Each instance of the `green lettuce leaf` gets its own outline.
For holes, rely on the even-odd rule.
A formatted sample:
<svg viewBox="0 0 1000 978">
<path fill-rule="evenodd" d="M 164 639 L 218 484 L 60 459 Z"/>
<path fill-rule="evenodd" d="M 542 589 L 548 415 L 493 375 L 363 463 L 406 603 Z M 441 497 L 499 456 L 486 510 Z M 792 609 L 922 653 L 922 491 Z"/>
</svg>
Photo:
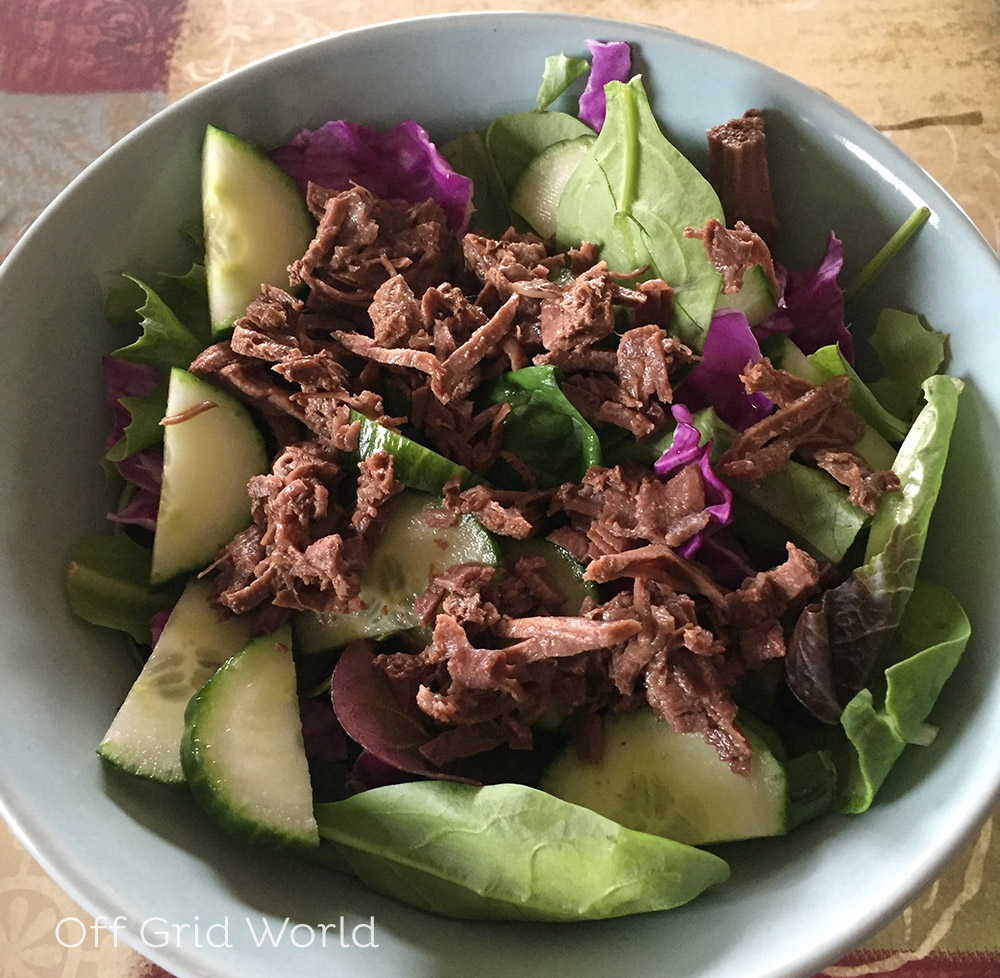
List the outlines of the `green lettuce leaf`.
<svg viewBox="0 0 1000 978">
<path fill-rule="evenodd" d="M 126 632 L 139 643 L 148 644 L 150 640 L 150 619 L 158 612 L 173 605 L 179 595 L 183 582 L 156 588 L 150 586 L 151 550 L 137 543 L 123 531 L 117 530 L 109 536 L 92 535 L 81 538 L 74 552 L 68 569 L 66 583 L 68 603 L 76 615 L 93 624 Z"/>
<path fill-rule="evenodd" d="M 899 626 L 879 663 L 885 663 L 884 680 L 877 689 L 862 689 L 846 706 L 840 719 L 850 745 L 850 759 L 846 777 L 837 798 L 838 810 L 848 813 L 858 813 L 866 810 L 904 748 L 921 730 L 941 690 L 957 664 L 970 635 L 969 621 L 959 603 L 946 588 L 918 579 Z"/>
<path fill-rule="evenodd" d="M 585 73 L 589 67 L 589 61 L 584 58 L 570 57 L 561 53 L 546 58 L 542 80 L 537 94 L 535 111 L 540 112 L 544 110 L 561 95 L 574 81 Z"/>
<path fill-rule="evenodd" d="M 577 246 L 584 240 L 596 245 L 612 270 L 623 273 L 648 267 L 649 275 L 664 278 L 674 290 L 675 326 L 682 340 L 697 350 L 702 346 L 720 288 L 720 276 L 709 261 L 701 241 L 683 236 L 686 227 L 702 228 L 710 217 L 725 221 L 717 195 L 703 175 L 664 137 L 652 112 L 639 75 L 627 83 L 611 82 L 606 87 L 608 116 L 589 154 L 569 178 L 558 204 L 556 237 L 561 248 Z"/>
<path fill-rule="evenodd" d="M 921 401 L 922 384 L 940 369 L 945 359 L 946 335 L 928 328 L 917 315 L 893 309 L 885 309 L 879 316 L 875 330 L 869 341 L 876 352 L 883 371 L 883 377 L 871 385 L 872 391 L 887 410 L 908 422 L 915 417 Z"/>
<path fill-rule="evenodd" d="M 594 920 L 670 908 L 684 903 L 728 877 L 728 866 L 718 856 L 662 838 L 630 830 L 593 812 L 523 785 L 505 784 L 476 787 L 459 783 L 424 781 L 374 788 L 341 801 L 315 806 L 322 840 L 336 847 L 336 858 L 372 889 L 436 913 L 464 919 L 512 919 L 546 921 Z"/>
<path fill-rule="evenodd" d="M 187 368 L 203 349 L 205 345 L 183 324 L 175 313 L 153 289 L 139 280 L 126 276 L 142 290 L 146 299 L 138 309 L 142 333 L 136 341 L 114 351 L 111 355 L 122 359 L 146 364 L 157 368 L 165 374 L 173 367 Z"/>
<path fill-rule="evenodd" d="M 492 403 L 510 403 L 511 410 L 504 422 L 502 447 L 512 453 L 526 465 L 535 477 L 540 488 L 552 488 L 568 481 L 580 481 L 590 465 L 602 465 L 601 445 L 596 432 L 560 390 L 561 372 L 550 364 L 524 368 L 501 375 L 490 390 Z"/>
</svg>

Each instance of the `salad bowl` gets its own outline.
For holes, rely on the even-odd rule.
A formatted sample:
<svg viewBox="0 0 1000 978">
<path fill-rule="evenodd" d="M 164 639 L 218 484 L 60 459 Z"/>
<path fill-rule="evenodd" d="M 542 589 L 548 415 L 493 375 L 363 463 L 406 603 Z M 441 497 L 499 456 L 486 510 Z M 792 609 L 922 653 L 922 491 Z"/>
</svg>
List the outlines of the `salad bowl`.
<svg viewBox="0 0 1000 978">
<path fill-rule="evenodd" d="M 1000 566 L 1000 526 L 994 520 L 1000 464 L 1000 355 L 992 333 L 1000 298 L 1000 262 L 983 238 L 942 188 L 885 138 L 828 98 L 747 58 L 663 30 L 593 18 L 549 14 L 493 13 L 420 18 L 351 31 L 298 47 L 233 73 L 180 101 L 121 141 L 69 186 L 28 231 L 0 268 L 0 427 L 0 476 L 6 491 L 0 518 L 0 731 L 0 810 L 37 859 L 74 898 L 136 949 L 180 978 L 332 975 L 440 978 L 467 974 L 470 960 L 482 977 L 548 973 L 597 978 L 613 973 L 664 978 L 805 978 L 864 940 L 926 887 L 988 815 L 1000 785 L 1000 674 L 992 651 L 1000 642 L 992 595 Z M 926 549 L 926 572 L 956 593 L 972 621 L 972 640 L 929 719 L 940 732 L 929 746 L 907 748 L 870 810 L 859 816 L 828 815 L 783 837 L 720 847 L 732 870 L 730 879 L 679 909 L 603 921 L 571 924 L 472 922 L 441 918 L 371 892 L 349 875 L 263 849 L 248 850 L 216 830 L 183 792 L 104 769 L 94 751 L 137 672 L 124 641 L 71 616 L 64 597 L 65 570 L 77 538 L 99 529 L 108 504 L 99 458 L 108 421 L 101 380 L 101 357 L 120 342 L 102 318 L 102 289 L 110 274 L 185 270 L 191 248 L 180 228 L 200 216 L 200 148 L 208 124 L 265 146 L 280 146 L 301 129 L 344 118 L 382 129 L 415 118 L 439 144 L 507 112 L 531 109 L 546 56 L 584 53 L 587 39 L 628 41 L 659 121 L 677 147 L 698 166 L 705 165 L 705 129 L 754 107 L 767 113 L 772 188 L 783 230 L 777 257 L 791 269 L 814 265 L 831 230 L 845 243 L 844 281 L 849 281 L 918 206 L 930 209 L 929 221 L 851 308 L 859 343 L 885 305 L 912 311 L 949 336 L 948 371 L 966 381 L 949 463 Z"/>
</svg>

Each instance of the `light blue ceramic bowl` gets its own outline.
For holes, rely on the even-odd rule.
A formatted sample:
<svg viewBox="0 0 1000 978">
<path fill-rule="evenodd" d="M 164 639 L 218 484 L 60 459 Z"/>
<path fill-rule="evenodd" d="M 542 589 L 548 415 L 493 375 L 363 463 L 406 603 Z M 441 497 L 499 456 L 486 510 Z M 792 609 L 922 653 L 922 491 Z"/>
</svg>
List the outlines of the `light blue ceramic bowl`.
<svg viewBox="0 0 1000 978">
<path fill-rule="evenodd" d="M 958 207 L 922 170 L 879 134 L 819 93 L 745 58 L 662 30 L 570 16 L 502 13 L 404 21 L 325 38 L 236 72 L 168 109 L 110 150 L 51 205 L 0 267 L 0 482 L 4 492 L 0 515 L 0 803 L 5 816 L 42 864 L 89 912 L 127 921 L 129 942 L 181 978 L 297 978 L 351 974 L 355 978 L 543 975 L 648 978 L 788 978 L 809 975 L 857 944 L 916 897 L 985 818 L 1000 786 L 1000 638 L 994 606 L 1000 551 L 997 489 L 1000 470 L 1000 348 L 996 341 L 1000 262 Z M 815 263 L 831 228 L 845 241 L 847 281 L 917 204 L 931 207 L 933 218 L 855 312 L 861 325 L 884 303 L 920 311 L 934 327 L 951 335 L 951 370 L 967 379 L 950 467 L 928 550 L 929 570 L 956 590 L 974 623 L 974 639 L 932 717 L 943 729 L 933 747 L 907 751 L 873 809 L 862 817 L 828 817 L 783 839 L 731 847 L 732 880 L 678 911 L 601 923 L 553 926 L 462 923 L 439 919 L 372 894 L 348 877 L 239 847 L 217 833 L 181 792 L 106 774 L 93 751 L 135 675 L 122 642 L 69 616 L 61 590 L 68 554 L 79 535 L 100 529 L 106 501 L 98 458 L 107 423 L 100 382 L 100 356 L 119 342 L 101 322 L 101 280 L 106 272 L 182 268 L 187 254 L 178 225 L 198 215 L 199 145 L 207 122 L 274 145 L 301 128 L 344 117 L 383 127 L 413 116 L 441 141 L 498 114 L 531 106 L 545 55 L 560 51 L 583 55 L 587 38 L 630 40 L 668 134 L 697 161 L 704 159 L 704 129 L 754 106 L 766 110 L 778 209 L 785 231 L 778 257 L 794 268 Z M 326 946 L 304 926 L 259 950 L 249 930 L 269 924 L 375 924 L 376 947 Z"/>
</svg>

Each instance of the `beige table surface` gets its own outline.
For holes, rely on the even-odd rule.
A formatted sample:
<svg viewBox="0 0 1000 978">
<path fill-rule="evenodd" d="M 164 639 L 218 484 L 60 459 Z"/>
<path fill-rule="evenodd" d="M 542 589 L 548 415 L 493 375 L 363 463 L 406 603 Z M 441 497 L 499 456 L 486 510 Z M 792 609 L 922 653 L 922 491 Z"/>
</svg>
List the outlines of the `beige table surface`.
<svg viewBox="0 0 1000 978">
<path fill-rule="evenodd" d="M 0 256 L 54 195 L 104 149 L 158 109 L 235 67 L 299 42 L 372 22 L 458 10 L 511 9 L 512 3 L 418 1 L 405 5 L 383 0 L 0 0 Z M 557 0 L 517 5 L 522 9 L 586 13 L 656 24 L 739 51 L 821 89 L 888 134 L 940 182 L 970 214 L 994 248 L 1000 247 L 1000 6 L 993 0 L 611 0 L 600 3 Z M 824 974 L 836 978 L 885 972 L 901 978 L 981 978 L 1000 975 L 1000 845 L 992 843 L 992 818 L 943 876 L 894 922 Z M 67 897 L 0 822 L 0 978 L 149 978 L 162 973 L 100 930 L 75 947 L 74 920 L 86 927 L 92 920 Z"/>
</svg>

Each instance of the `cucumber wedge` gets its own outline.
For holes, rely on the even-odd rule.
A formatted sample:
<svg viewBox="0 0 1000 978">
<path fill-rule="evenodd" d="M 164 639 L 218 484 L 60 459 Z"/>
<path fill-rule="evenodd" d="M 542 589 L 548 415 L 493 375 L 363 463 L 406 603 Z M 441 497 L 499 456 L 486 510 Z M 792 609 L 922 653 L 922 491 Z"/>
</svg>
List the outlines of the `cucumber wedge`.
<svg viewBox="0 0 1000 978">
<path fill-rule="evenodd" d="M 589 134 L 560 141 L 545 149 L 524 169 L 511 195 L 511 208 L 528 222 L 541 237 L 553 237 L 556 232 L 556 218 L 559 199 L 570 176 L 593 144 L 596 136 Z"/>
<path fill-rule="evenodd" d="M 744 275 L 742 286 L 738 292 L 729 294 L 719 294 L 715 307 L 716 311 L 729 309 L 741 311 L 746 317 L 749 326 L 753 327 L 763 320 L 778 307 L 770 282 L 761 265 L 753 265 Z"/>
<path fill-rule="evenodd" d="M 658 721 L 650 708 L 606 716 L 604 756 L 598 765 L 579 760 L 572 744 L 544 772 L 539 787 L 553 795 L 588 808 L 627 827 L 694 845 L 786 834 L 794 825 L 829 808 L 835 777 L 832 764 L 796 765 L 794 778 L 790 778 L 785 765 L 772 748 L 774 736 L 761 722 L 741 713 L 737 723 L 754 750 L 749 777 L 734 773 L 699 733 L 675 733 L 666 722 Z M 816 785 L 803 783 L 808 774 Z"/>
<path fill-rule="evenodd" d="M 164 469 L 152 557 L 151 582 L 156 585 L 183 573 L 202 569 L 213 560 L 221 548 L 250 523 L 251 515 L 247 484 L 252 476 L 268 471 L 268 461 L 262 437 L 247 410 L 231 396 L 186 371 L 174 367 L 169 378 L 167 413 L 164 423 Z"/>
<path fill-rule="evenodd" d="M 125 770 L 156 781 L 177 783 L 184 782 L 180 751 L 184 730 L 184 711 L 189 701 L 222 663 L 241 649 L 249 639 L 249 622 L 237 617 L 221 618 L 217 610 L 209 604 L 209 581 L 193 579 L 188 584 L 174 608 L 156 645 L 111 724 L 98 749 L 100 757 Z"/>
<path fill-rule="evenodd" d="M 396 500 L 396 507 L 373 552 L 361 579 L 360 596 L 365 605 L 361 611 L 348 614 L 323 614 L 303 613 L 295 619 L 295 639 L 297 653 L 309 653 L 338 648 L 360 638 L 379 639 L 420 627 L 414 609 L 415 601 L 427 588 L 430 577 L 456 564 L 476 563 L 499 567 L 500 555 L 493 537 L 470 515 L 464 515 L 452 526 L 430 528 L 424 518 L 425 511 L 441 506 L 440 498 L 406 489 Z"/>
<path fill-rule="evenodd" d="M 244 840 L 282 847 L 305 848 L 318 846 L 318 830 L 314 816 L 311 784 L 303 742 L 289 627 L 285 626 L 272 634 L 254 639 L 220 668 L 188 704 L 181 754 L 184 773 L 196 800 L 224 830 Z"/>
<path fill-rule="evenodd" d="M 222 332 L 241 316 L 264 283 L 289 288 L 288 265 L 302 256 L 313 238 L 314 226 L 303 197 L 293 180 L 267 157 L 236 136 L 210 126 L 206 130 L 202 153 L 202 201 L 210 316 L 214 332 Z"/>
</svg>

